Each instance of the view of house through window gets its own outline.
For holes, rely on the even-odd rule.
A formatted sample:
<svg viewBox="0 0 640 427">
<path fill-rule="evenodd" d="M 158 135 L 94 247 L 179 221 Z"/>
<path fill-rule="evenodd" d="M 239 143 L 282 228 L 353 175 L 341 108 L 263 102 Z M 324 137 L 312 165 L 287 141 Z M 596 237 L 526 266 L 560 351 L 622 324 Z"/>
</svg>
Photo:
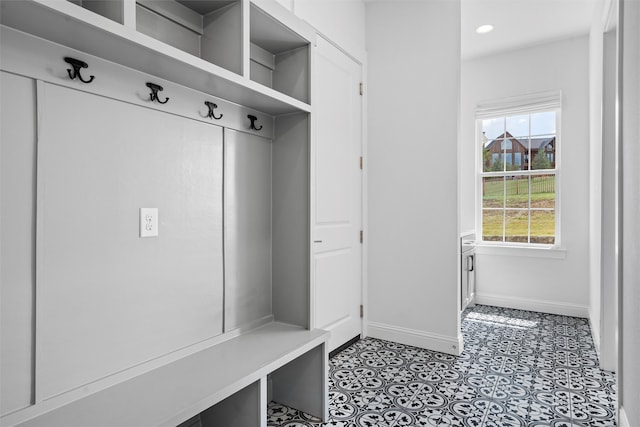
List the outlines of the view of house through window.
<svg viewBox="0 0 640 427">
<path fill-rule="evenodd" d="M 556 191 L 557 170 L 556 157 L 558 140 L 556 131 L 559 115 L 557 110 L 485 118 L 477 120 L 481 149 L 481 171 L 480 175 L 482 240 L 487 241 L 537 244 L 556 244 L 556 208 L 557 204 Z"/>
</svg>

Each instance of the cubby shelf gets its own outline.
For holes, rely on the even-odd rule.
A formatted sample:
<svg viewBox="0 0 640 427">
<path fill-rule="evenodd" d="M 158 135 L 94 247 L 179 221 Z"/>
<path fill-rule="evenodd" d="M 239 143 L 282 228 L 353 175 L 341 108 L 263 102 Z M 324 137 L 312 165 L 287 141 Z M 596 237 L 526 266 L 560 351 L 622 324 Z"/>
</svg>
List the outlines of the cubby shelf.
<svg viewBox="0 0 640 427">
<path fill-rule="evenodd" d="M 311 111 L 308 94 L 309 69 L 307 64 L 301 72 L 305 74 L 306 89 L 289 94 L 286 90 L 278 90 L 280 86 L 275 84 L 273 88 L 250 79 L 248 69 L 245 75 L 238 73 L 237 66 L 233 71 L 136 30 L 136 24 L 129 15 L 102 11 L 107 16 L 96 13 L 101 11 L 95 5 L 103 2 L 96 2 L 89 7 L 90 3 L 85 0 L 85 8 L 66 0 L 1 1 L 1 24 L 108 60 L 247 107 L 273 115 Z M 127 7 L 135 9 L 129 5 L 130 0 L 125 0 L 124 7 L 125 13 Z M 248 55 L 249 45 L 241 50 Z M 229 68 L 234 68 L 224 61 L 219 61 Z M 215 59 L 213 54 L 207 59 Z"/>
<path fill-rule="evenodd" d="M 309 42 L 290 29 L 274 22 L 274 18 L 255 5 L 250 7 L 250 79 L 304 102 L 309 102 L 309 65 L 310 59 Z"/>
<path fill-rule="evenodd" d="M 202 1 L 178 0 L 174 1 L 136 0 L 135 18 L 136 24 L 136 30 L 184 51 L 235 73 L 242 74 L 243 64 L 243 6 L 240 0 Z"/>
</svg>

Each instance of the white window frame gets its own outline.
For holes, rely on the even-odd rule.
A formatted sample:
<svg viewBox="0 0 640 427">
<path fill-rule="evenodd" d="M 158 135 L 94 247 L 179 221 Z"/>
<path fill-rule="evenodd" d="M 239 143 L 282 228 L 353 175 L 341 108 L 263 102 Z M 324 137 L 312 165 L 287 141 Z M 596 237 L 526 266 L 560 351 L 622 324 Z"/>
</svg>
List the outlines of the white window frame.
<svg viewBox="0 0 640 427">
<path fill-rule="evenodd" d="M 476 127 L 475 145 L 476 167 L 476 195 L 475 200 L 477 241 L 482 245 L 500 247 L 550 248 L 555 249 L 561 248 L 561 157 L 561 153 L 563 145 L 561 138 L 561 92 L 555 91 L 489 101 L 481 104 L 476 107 L 475 121 Z M 487 241 L 482 240 L 483 232 L 482 227 L 483 205 L 483 178 L 493 176 L 518 175 L 523 176 L 538 175 L 542 174 L 555 175 L 555 238 L 553 244 L 549 244 L 521 242 Z M 532 114 L 549 111 L 554 111 L 556 115 L 556 131 L 555 168 L 546 170 L 511 171 L 497 172 L 484 172 L 484 165 L 482 141 L 482 120 L 522 114 Z M 531 225 L 529 222 L 529 240 Z M 529 165 L 534 159 L 529 158 Z"/>
</svg>

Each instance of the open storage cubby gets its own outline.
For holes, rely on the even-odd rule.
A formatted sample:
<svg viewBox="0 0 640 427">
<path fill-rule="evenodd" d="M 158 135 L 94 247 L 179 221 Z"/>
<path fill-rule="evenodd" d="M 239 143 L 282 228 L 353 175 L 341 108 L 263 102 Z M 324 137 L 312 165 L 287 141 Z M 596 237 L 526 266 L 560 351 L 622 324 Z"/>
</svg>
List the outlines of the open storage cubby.
<svg viewBox="0 0 640 427">
<path fill-rule="evenodd" d="M 189 0 L 136 0 L 136 27 L 138 31 L 238 74 L 242 74 L 242 2 L 238 0 L 209 0 L 205 1 Z"/>
<path fill-rule="evenodd" d="M 124 5 L 123 1 L 105 0 L 67 0 L 70 2 L 114 21 L 123 25 L 125 20 L 124 15 Z"/>
<path fill-rule="evenodd" d="M 241 427 L 259 425 L 262 417 L 261 398 L 261 385 L 264 380 L 258 380 L 213 406 L 202 412 L 194 419 L 188 420 L 192 422 L 178 427 L 213 427 L 217 426 L 234 427 Z"/>
<path fill-rule="evenodd" d="M 77 49 L 95 53 L 104 58 L 210 94 L 264 112 L 278 114 L 311 109 L 310 78 L 311 47 L 315 42 L 315 30 L 274 0 L 67 0 L 59 3 L 46 0 L 0 2 L 3 10 L 2 21 L 25 32 Z M 90 16 L 84 11 L 90 11 L 96 16 Z M 66 31 L 55 31 L 64 26 Z"/>
<path fill-rule="evenodd" d="M 306 103 L 310 102 L 309 90 L 310 84 L 309 73 L 310 51 L 310 45 L 309 41 L 283 25 L 253 3 L 250 9 L 250 79 Z"/>
<path fill-rule="evenodd" d="M 247 329 L 271 319 L 304 328 L 309 328 L 309 263 L 308 258 L 309 236 L 309 116 L 307 112 L 274 117 L 274 138 L 225 129 L 224 201 L 225 297 L 225 332 Z"/>
</svg>

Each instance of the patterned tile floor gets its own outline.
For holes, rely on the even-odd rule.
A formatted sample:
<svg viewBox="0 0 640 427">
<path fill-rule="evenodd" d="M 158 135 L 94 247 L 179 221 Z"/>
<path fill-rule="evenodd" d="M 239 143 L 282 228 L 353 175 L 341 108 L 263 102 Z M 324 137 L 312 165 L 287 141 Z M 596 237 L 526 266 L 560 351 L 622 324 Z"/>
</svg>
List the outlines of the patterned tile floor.
<svg viewBox="0 0 640 427">
<path fill-rule="evenodd" d="M 521 426 L 534 427 L 551 426 L 558 427 L 615 426 L 615 374 L 600 370 L 587 319 L 484 306 L 477 306 L 463 313 L 462 330 L 466 350 L 458 357 L 385 341 L 368 338 L 359 341 L 330 360 L 330 421 L 324 424 L 316 422 L 308 415 L 272 402 L 268 409 L 268 427 L 321 426 L 439 426 L 500 427 Z"/>
</svg>

